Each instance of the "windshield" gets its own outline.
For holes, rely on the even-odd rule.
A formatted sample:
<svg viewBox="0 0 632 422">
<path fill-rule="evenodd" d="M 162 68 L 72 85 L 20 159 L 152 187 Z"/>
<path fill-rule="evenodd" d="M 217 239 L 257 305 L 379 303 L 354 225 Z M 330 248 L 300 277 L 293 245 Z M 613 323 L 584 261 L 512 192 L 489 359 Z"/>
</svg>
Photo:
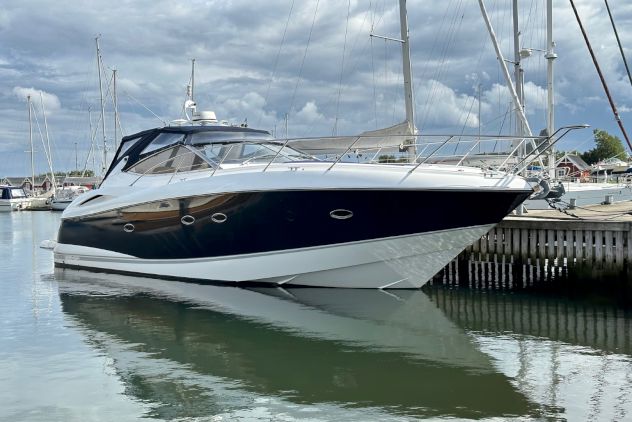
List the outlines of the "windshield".
<svg viewBox="0 0 632 422">
<path fill-rule="evenodd" d="M 11 190 L 11 194 L 13 198 L 21 198 L 26 197 L 26 195 L 23 189 L 21 188 L 12 188 Z"/>
<path fill-rule="evenodd" d="M 166 133 L 161 133 L 156 136 L 140 153 L 141 156 L 157 150 L 167 146 L 176 144 L 183 140 L 184 134 L 175 133 L 171 133 L 165 132 Z"/>
<path fill-rule="evenodd" d="M 215 164 L 237 164 L 264 163 L 273 160 L 276 162 L 311 161 L 316 159 L 291 148 L 277 143 L 267 142 L 258 142 L 254 143 L 244 142 L 226 142 L 220 143 L 199 144 L 195 145 L 199 152 Z"/>
</svg>

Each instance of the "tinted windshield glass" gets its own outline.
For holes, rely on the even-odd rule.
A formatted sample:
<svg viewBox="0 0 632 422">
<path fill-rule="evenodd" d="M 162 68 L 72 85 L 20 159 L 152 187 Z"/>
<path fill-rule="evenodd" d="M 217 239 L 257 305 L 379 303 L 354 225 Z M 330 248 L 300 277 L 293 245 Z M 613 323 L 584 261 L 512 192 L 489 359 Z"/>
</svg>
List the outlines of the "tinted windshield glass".
<svg viewBox="0 0 632 422">
<path fill-rule="evenodd" d="M 157 153 L 141 161 L 128 170 L 131 172 L 142 174 L 157 174 L 194 171 L 208 169 L 210 166 L 204 159 L 187 147 L 180 145 Z"/>
<path fill-rule="evenodd" d="M 132 139 L 122 141 L 119 154 L 118 153 L 117 157 L 113 160 L 116 161 L 125 155 L 125 154 L 130 148 L 132 146 L 141 138 L 137 137 Z"/>
<path fill-rule="evenodd" d="M 161 133 L 153 139 L 150 144 L 147 145 L 140 154 L 143 155 L 161 148 L 166 146 L 175 144 L 179 142 L 184 138 L 184 134 L 172 133 Z"/>
<path fill-rule="evenodd" d="M 214 163 L 231 164 L 237 163 L 242 164 L 268 162 L 273 159 L 277 162 L 285 162 L 309 160 L 314 160 L 314 158 L 291 148 L 278 143 L 266 142 L 226 142 L 224 143 L 219 143 L 199 144 L 195 146 L 201 153 Z"/>
</svg>

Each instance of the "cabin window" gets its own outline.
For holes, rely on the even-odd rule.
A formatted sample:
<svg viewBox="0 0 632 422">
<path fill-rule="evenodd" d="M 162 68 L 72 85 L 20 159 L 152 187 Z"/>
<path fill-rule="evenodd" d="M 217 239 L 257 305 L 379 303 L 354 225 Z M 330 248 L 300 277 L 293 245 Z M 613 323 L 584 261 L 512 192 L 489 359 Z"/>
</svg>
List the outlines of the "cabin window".
<svg viewBox="0 0 632 422">
<path fill-rule="evenodd" d="M 164 147 L 178 143 L 184 138 L 184 134 L 172 133 L 160 133 L 146 146 L 140 154 L 143 155 L 157 150 Z"/>
<path fill-rule="evenodd" d="M 134 173 L 143 174 L 165 174 L 177 172 L 184 172 L 208 169 L 210 166 L 203 158 L 191 150 L 183 146 L 175 146 L 175 147 L 167 149 L 145 159 L 133 166 L 129 171 Z"/>
<path fill-rule="evenodd" d="M 12 188 L 11 190 L 11 194 L 12 198 L 21 198 L 26 197 L 26 195 L 23 189 L 19 188 Z"/>
<path fill-rule="evenodd" d="M 10 199 L 9 190 L 10 189 L 2 189 L 2 194 L 1 199 Z"/>
</svg>

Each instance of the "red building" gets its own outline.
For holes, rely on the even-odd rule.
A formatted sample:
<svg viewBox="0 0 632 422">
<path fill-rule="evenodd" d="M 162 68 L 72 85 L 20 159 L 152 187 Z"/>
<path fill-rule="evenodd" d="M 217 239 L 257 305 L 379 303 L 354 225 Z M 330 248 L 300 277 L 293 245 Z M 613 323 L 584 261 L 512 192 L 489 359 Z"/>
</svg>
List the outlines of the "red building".
<svg viewBox="0 0 632 422">
<path fill-rule="evenodd" d="M 591 167 L 582 158 L 577 155 L 571 154 L 566 154 L 556 163 L 556 175 L 558 179 L 564 179 L 574 181 L 584 182 L 589 180 Z"/>
</svg>

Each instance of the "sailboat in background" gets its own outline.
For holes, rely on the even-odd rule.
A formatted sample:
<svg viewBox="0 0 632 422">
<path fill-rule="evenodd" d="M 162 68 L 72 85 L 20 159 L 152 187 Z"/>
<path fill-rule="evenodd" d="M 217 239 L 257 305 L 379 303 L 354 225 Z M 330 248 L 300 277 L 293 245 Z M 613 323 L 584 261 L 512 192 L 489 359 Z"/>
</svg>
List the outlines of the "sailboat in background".
<svg viewBox="0 0 632 422">
<path fill-rule="evenodd" d="M 333 156 L 343 161 L 411 163 L 445 164 L 459 166 L 467 166 L 511 172 L 520 171 L 522 175 L 531 162 L 539 160 L 552 145 L 570 131 L 585 126 L 571 126 L 560 128 L 555 132 L 553 128 L 552 112 L 549 116 L 548 130 L 537 136 L 532 135 L 522 104 L 521 83 L 514 87 L 491 26 L 491 23 L 487 22 L 513 101 L 517 113 L 516 118 L 520 125 L 520 129 L 516 135 L 481 135 L 466 135 L 462 134 L 446 135 L 420 134 L 415 124 L 409 37 L 406 0 L 399 0 L 401 40 L 370 33 L 370 36 L 401 43 L 404 95 L 406 116 L 404 121 L 393 126 L 365 132 L 358 135 L 321 138 L 290 139 L 287 144 L 306 153 L 318 155 Z M 552 50 L 548 53 L 550 69 L 555 55 Z M 480 2 L 484 17 L 489 21 L 482 0 Z M 542 176 L 533 184 L 538 185 Z M 559 131 L 563 133 L 555 139 Z M 497 150 L 498 145 L 505 146 Z M 552 69 L 549 73 L 552 79 Z M 554 44 L 550 41 L 551 49 Z"/>
<path fill-rule="evenodd" d="M 74 199 L 87 192 L 100 183 L 101 179 L 97 179 L 93 177 L 83 177 L 91 154 L 94 158 L 98 149 L 95 142 L 96 132 L 92 132 L 92 120 L 90 116 L 90 127 L 91 147 L 86 160 L 86 165 L 81 177 L 75 177 L 72 182 L 66 183 L 56 192 L 55 197 L 50 204 L 53 211 L 63 211 L 71 204 Z M 103 144 L 102 145 L 102 176 L 109 165 L 108 158 L 108 148 L 105 129 L 105 99 L 103 93 L 102 66 L 103 68 L 101 50 L 99 44 L 99 37 L 95 38 L 96 49 L 97 69 L 99 77 L 100 123 Z M 118 104 L 116 92 L 116 81 L 117 69 L 112 70 L 112 78 L 113 88 L 112 97 L 114 108 L 114 132 L 113 139 L 114 149 L 117 149 L 117 129 L 119 124 L 118 115 Z M 78 170 L 78 166 L 76 162 L 76 170 Z M 95 174 L 97 173 L 94 167 Z"/>
<path fill-rule="evenodd" d="M 31 191 L 28 198 L 28 202 L 24 207 L 25 210 L 50 210 L 50 202 L 53 196 L 56 185 L 54 172 L 52 168 L 52 163 L 50 157 L 50 143 L 48 147 L 42 138 L 44 150 L 49 166 L 52 181 L 51 188 L 39 193 L 35 191 L 35 175 L 34 152 L 32 121 L 32 113 L 33 109 L 30 95 L 28 95 L 27 100 L 29 119 L 29 133 L 31 166 Z M 48 130 L 42 95 L 40 90 L 40 96 L 42 108 L 42 112 L 44 116 L 47 139 L 48 137 Z"/>
<path fill-rule="evenodd" d="M 401 39 L 395 40 L 401 44 L 402 52 L 403 79 L 405 108 L 406 116 L 404 121 L 389 127 L 364 132 L 355 136 L 319 138 L 290 140 L 289 145 L 299 150 L 312 154 L 334 154 L 339 153 L 341 149 L 368 149 L 382 151 L 396 150 L 407 153 L 409 163 L 415 162 L 416 156 L 417 137 L 419 132 L 415 125 L 411 61 L 410 56 L 410 44 L 406 3 L 406 0 L 399 0 L 400 28 Z M 369 36 L 393 41 L 393 39 L 371 33 Z"/>
</svg>

